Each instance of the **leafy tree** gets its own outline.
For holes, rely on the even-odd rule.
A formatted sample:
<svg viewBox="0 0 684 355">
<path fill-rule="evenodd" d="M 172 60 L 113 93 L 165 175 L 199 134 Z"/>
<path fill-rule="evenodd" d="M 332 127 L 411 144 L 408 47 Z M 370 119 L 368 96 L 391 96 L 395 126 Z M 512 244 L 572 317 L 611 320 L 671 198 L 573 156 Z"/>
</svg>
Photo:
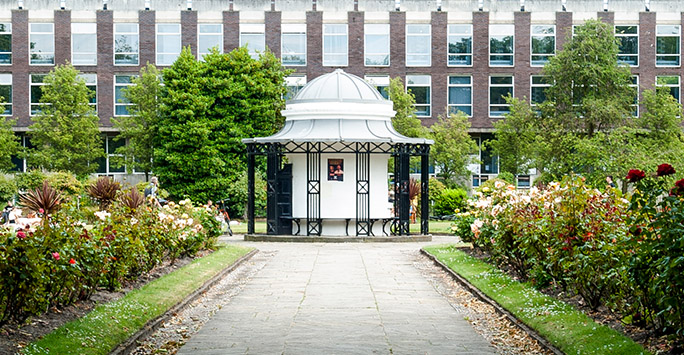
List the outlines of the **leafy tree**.
<svg viewBox="0 0 684 355">
<path fill-rule="evenodd" d="M 392 119 L 392 123 L 397 132 L 407 137 L 426 137 L 427 131 L 415 114 L 415 97 L 411 92 L 406 90 L 402 80 L 399 76 L 390 80 L 388 92 L 389 98 L 393 103 L 393 109 L 396 113 Z"/>
<path fill-rule="evenodd" d="M 20 148 L 19 139 L 12 130 L 12 126 L 16 125 L 16 120 L 12 120 L 6 117 L 0 116 L 0 172 L 10 170 L 14 165 L 11 159 L 13 155 L 17 154 Z M 4 105 L 2 105 L 3 98 L 0 97 L 0 112 L 4 112 Z"/>
<path fill-rule="evenodd" d="M 63 170 L 70 171 L 79 176 L 83 176 L 96 171 L 98 166 L 96 159 L 104 156 L 101 137 L 98 127 L 99 120 L 88 101 L 93 94 L 83 79 L 78 77 L 79 72 L 70 63 L 58 66 L 46 76 L 42 90 L 41 103 L 44 104 L 37 116 L 33 118 L 34 123 L 30 127 L 29 135 L 35 148 L 29 152 L 30 159 L 38 165 L 50 170 Z"/>
<path fill-rule="evenodd" d="M 280 111 L 284 106 L 283 97 L 287 91 L 283 79 L 288 73 L 272 53 L 266 52 L 256 60 L 251 58 L 246 48 L 239 48 L 225 55 L 215 51 L 205 56 L 203 62 L 195 59 L 189 48 L 185 48 L 175 63 L 162 73 L 165 87 L 154 143 L 154 171 L 159 177 L 161 185 L 174 197 L 189 197 L 196 201 L 218 200 L 226 198 L 226 189 L 238 179 L 240 173 L 246 169 L 246 151 L 241 138 L 270 135 L 280 128 L 283 121 Z"/>
<path fill-rule="evenodd" d="M 153 65 L 148 63 L 146 67 L 141 69 L 140 76 L 132 80 L 134 85 L 125 89 L 124 95 L 128 101 L 135 105 L 129 106 L 129 116 L 112 118 L 113 124 L 120 132 L 116 139 L 128 141 L 126 145 L 117 148 L 116 153 L 123 156 L 122 164 L 125 164 L 128 170 L 133 169 L 144 172 L 147 181 L 152 168 L 153 156 L 153 140 L 156 132 L 155 124 L 158 120 L 162 90 L 161 79 L 161 72 Z"/>
<path fill-rule="evenodd" d="M 501 172 L 508 172 L 515 176 L 526 173 L 533 158 L 533 153 L 532 146 L 535 139 L 535 129 L 533 123 L 536 119 L 536 113 L 525 101 L 508 96 L 507 100 L 510 104 L 510 113 L 502 120 L 493 123 L 495 130 L 495 139 L 489 140 L 487 144 L 492 148 L 493 152 L 500 156 L 499 167 Z"/>
<path fill-rule="evenodd" d="M 466 114 L 459 112 L 457 113 L 439 117 L 437 122 L 431 126 L 431 137 L 434 141 L 430 156 L 435 167 L 439 167 L 440 171 L 440 175 L 448 186 L 452 186 L 455 179 L 469 176 L 470 172 L 467 168 L 468 164 L 474 162 L 473 154 L 477 151 L 477 145 L 467 132 L 470 127 L 470 123 Z"/>
</svg>

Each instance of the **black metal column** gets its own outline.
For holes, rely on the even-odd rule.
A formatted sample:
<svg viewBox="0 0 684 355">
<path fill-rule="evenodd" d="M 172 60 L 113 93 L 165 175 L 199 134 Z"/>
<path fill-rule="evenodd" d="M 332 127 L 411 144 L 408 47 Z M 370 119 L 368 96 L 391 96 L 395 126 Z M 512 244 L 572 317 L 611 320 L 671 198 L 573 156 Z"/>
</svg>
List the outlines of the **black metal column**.
<svg viewBox="0 0 684 355">
<path fill-rule="evenodd" d="M 359 236 L 363 235 L 367 236 L 372 235 L 370 219 L 370 177 L 371 173 L 370 168 L 370 143 L 357 143 L 356 152 L 356 235 Z"/>
<path fill-rule="evenodd" d="M 278 231 L 277 198 L 277 177 L 280 166 L 280 158 L 277 146 L 272 145 L 268 147 L 267 156 L 267 234 L 272 235 L 276 235 Z"/>
<path fill-rule="evenodd" d="M 248 234 L 255 234 L 255 154 L 253 145 L 248 145 L 248 200 L 247 204 Z"/>
<path fill-rule="evenodd" d="M 321 201 L 320 190 L 321 162 L 320 143 L 307 143 L 306 155 L 307 163 L 307 235 L 321 235 L 322 229 L 322 223 L 320 215 L 320 207 Z"/>
<path fill-rule="evenodd" d="M 430 148 L 428 144 L 420 146 L 421 156 L 421 235 L 428 235 L 429 233 L 429 171 L 429 152 Z"/>
<path fill-rule="evenodd" d="M 398 235 L 409 235 L 410 233 L 409 229 L 410 223 L 410 214 L 409 210 L 411 201 L 410 200 L 409 190 L 410 180 L 409 174 L 410 164 L 410 146 L 406 145 L 400 145 L 398 154 L 399 165 L 398 169 L 399 175 L 397 178 L 399 182 L 399 191 L 398 198 L 399 216 Z"/>
</svg>

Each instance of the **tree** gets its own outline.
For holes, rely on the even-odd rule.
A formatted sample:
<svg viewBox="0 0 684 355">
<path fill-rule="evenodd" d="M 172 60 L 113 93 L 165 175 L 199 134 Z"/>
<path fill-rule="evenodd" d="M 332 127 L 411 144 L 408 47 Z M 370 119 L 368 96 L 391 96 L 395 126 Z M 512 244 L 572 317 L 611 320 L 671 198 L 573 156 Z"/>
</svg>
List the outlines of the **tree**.
<svg viewBox="0 0 684 355">
<path fill-rule="evenodd" d="M 499 157 L 499 168 L 501 172 L 508 172 L 516 176 L 522 174 L 526 174 L 534 157 L 532 146 L 535 139 L 534 127 L 533 123 L 536 119 L 537 114 L 525 101 L 515 98 L 507 98 L 510 105 L 510 112 L 504 119 L 493 123 L 495 130 L 495 139 L 491 140 L 487 143 Z"/>
<path fill-rule="evenodd" d="M 16 120 L 12 120 L 6 117 L 0 116 L 0 172 L 5 171 L 9 171 L 14 165 L 11 159 L 13 156 L 17 154 L 20 148 L 19 140 L 16 134 L 12 130 L 12 126 L 16 125 Z M 0 112 L 4 112 L 4 106 L 1 102 L 5 100 L 0 96 Z"/>
<path fill-rule="evenodd" d="M 156 131 L 155 125 L 158 120 L 162 87 L 161 82 L 161 74 L 154 65 L 148 63 L 146 67 L 141 69 L 140 76 L 132 80 L 134 85 L 125 89 L 124 95 L 128 101 L 135 105 L 129 106 L 129 116 L 123 116 L 112 119 L 113 124 L 120 132 L 116 139 L 127 141 L 126 145 L 117 148 L 116 153 L 123 156 L 123 162 L 129 171 L 133 169 L 140 172 L 144 172 L 147 181 L 152 170 L 153 156 L 153 141 Z"/>
<path fill-rule="evenodd" d="M 284 78 L 288 73 L 272 53 L 266 52 L 256 60 L 251 58 L 246 48 L 238 48 L 227 54 L 222 54 L 215 51 L 205 56 L 203 62 L 195 59 L 189 48 L 185 48 L 175 63 L 162 73 L 165 87 L 154 143 L 154 171 L 159 177 L 161 185 L 174 197 L 188 197 L 196 201 L 218 200 L 226 198 L 227 187 L 237 181 L 240 173 L 246 170 L 246 147 L 240 142 L 243 138 L 269 135 L 277 131 L 282 125 L 283 120 L 280 111 L 284 106 L 283 98 L 286 92 Z"/>
<path fill-rule="evenodd" d="M 33 118 L 34 124 L 29 127 L 29 133 L 31 141 L 35 148 L 29 152 L 30 159 L 37 165 L 50 170 L 63 170 L 70 171 L 79 176 L 83 176 L 95 172 L 98 166 L 96 160 L 104 155 L 101 135 L 98 128 L 98 118 L 89 103 L 89 99 L 93 94 L 83 79 L 78 77 L 79 72 L 70 63 L 58 66 L 46 76 L 42 89 L 41 108 L 37 116 Z"/>
<path fill-rule="evenodd" d="M 431 137 L 434 141 L 430 155 L 434 165 L 440 169 L 439 175 L 443 178 L 446 184 L 453 186 L 454 179 L 470 176 L 468 165 L 474 161 L 473 155 L 477 150 L 477 143 L 469 136 L 468 131 L 470 124 L 467 115 L 460 111 L 456 114 L 452 114 L 439 117 L 437 122 L 431 126 Z"/>
<path fill-rule="evenodd" d="M 392 119 L 392 123 L 397 132 L 407 137 L 426 137 L 427 131 L 415 114 L 415 98 L 413 94 L 405 89 L 402 79 L 398 76 L 390 80 L 388 92 L 389 98 L 393 103 L 393 109 L 396 113 Z"/>
</svg>

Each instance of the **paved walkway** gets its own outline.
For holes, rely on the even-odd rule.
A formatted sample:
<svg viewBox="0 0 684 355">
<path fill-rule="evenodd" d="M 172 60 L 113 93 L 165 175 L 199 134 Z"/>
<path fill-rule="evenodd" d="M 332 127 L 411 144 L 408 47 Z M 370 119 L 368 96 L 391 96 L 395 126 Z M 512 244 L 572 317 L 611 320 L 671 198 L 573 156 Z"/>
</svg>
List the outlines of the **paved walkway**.
<svg viewBox="0 0 684 355">
<path fill-rule="evenodd" d="M 496 352 L 428 282 L 412 264 L 412 253 L 419 248 L 419 244 L 299 244 L 251 243 L 261 250 L 277 250 L 277 254 L 246 286 L 243 290 L 180 349 L 179 354 L 463 354 L 483 354 Z"/>
</svg>

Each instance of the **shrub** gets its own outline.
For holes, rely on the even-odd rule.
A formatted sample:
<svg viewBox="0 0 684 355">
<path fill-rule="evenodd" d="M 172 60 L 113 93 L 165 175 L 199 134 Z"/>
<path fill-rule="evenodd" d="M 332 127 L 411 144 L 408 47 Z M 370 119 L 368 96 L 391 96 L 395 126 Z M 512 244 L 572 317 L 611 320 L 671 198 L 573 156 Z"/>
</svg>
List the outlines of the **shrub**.
<svg viewBox="0 0 684 355">
<path fill-rule="evenodd" d="M 248 198 L 247 189 L 247 185 L 248 181 L 246 172 L 242 172 L 238 177 L 238 180 L 226 187 L 227 196 L 229 199 L 227 206 L 230 216 L 234 217 L 246 217 L 247 212 L 246 210 Z M 255 177 L 255 217 L 266 217 L 266 205 L 267 199 L 266 182 L 260 174 L 256 172 Z"/>
<path fill-rule="evenodd" d="M 88 186 L 87 189 L 89 195 L 93 198 L 98 201 L 101 210 L 106 210 L 112 202 L 116 199 L 117 193 L 121 188 L 120 183 L 116 182 L 112 179 L 108 177 L 101 177 L 96 180 L 94 184 Z"/>
<path fill-rule="evenodd" d="M 134 213 L 138 207 L 142 205 L 145 201 L 144 197 L 136 188 L 132 188 L 124 193 L 119 197 L 120 203 Z"/>
<path fill-rule="evenodd" d="M 466 212 L 457 213 L 451 226 L 452 232 L 457 236 L 464 242 L 472 242 L 474 235 L 471 226 L 475 221 L 475 215 L 471 212 L 468 211 Z"/>
<path fill-rule="evenodd" d="M 15 179 L 7 175 L 0 174 L 0 202 L 4 207 L 4 202 L 12 200 L 17 193 L 17 188 Z"/>
<path fill-rule="evenodd" d="M 435 201 L 437 200 L 442 193 L 446 187 L 444 183 L 443 183 L 439 180 L 435 178 L 430 178 L 429 181 L 429 199 L 431 206 L 434 206 Z M 436 215 L 433 208 L 432 213 L 434 215 Z"/>
<path fill-rule="evenodd" d="M 30 210 L 34 212 L 46 215 L 51 215 L 58 210 L 62 201 L 62 196 L 60 192 L 52 188 L 47 181 L 44 181 L 41 187 L 34 190 L 30 190 L 26 193 L 21 195 L 20 200 L 21 204 Z"/>
<path fill-rule="evenodd" d="M 47 180 L 52 187 L 60 191 L 67 196 L 72 195 L 77 195 L 82 192 L 83 186 L 81 182 L 77 179 L 75 175 L 69 172 L 51 172 L 46 175 Z"/>
<path fill-rule="evenodd" d="M 441 194 L 435 199 L 432 212 L 436 216 L 449 216 L 459 212 L 467 206 L 467 194 L 465 190 L 461 189 L 447 189 L 449 188 L 443 190 Z"/>
<path fill-rule="evenodd" d="M 45 173 L 40 170 L 34 169 L 23 173 L 19 173 L 15 175 L 16 182 L 17 186 L 20 191 L 26 191 L 38 188 L 41 186 L 47 177 Z"/>
<path fill-rule="evenodd" d="M 516 183 L 516 179 L 515 175 L 509 172 L 500 172 L 502 173 L 498 174 L 497 179 L 500 179 L 505 181 L 513 185 L 517 184 Z"/>
</svg>

